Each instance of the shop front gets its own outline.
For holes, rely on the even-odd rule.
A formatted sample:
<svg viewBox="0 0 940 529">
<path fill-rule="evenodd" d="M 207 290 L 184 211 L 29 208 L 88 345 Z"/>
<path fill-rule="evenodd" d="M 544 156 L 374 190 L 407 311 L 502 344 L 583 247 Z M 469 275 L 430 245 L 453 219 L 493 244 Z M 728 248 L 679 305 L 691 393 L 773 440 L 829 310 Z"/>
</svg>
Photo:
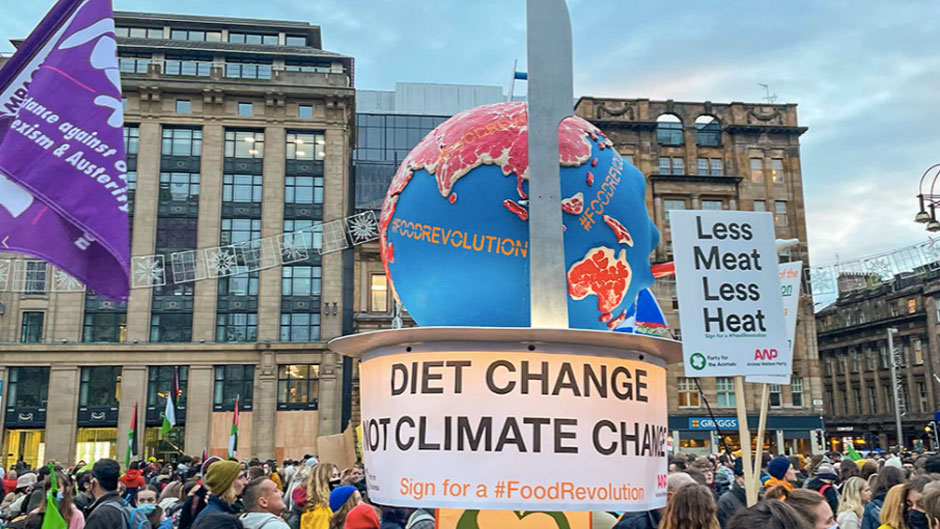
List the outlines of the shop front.
<svg viewBox="0 0 940 529">
<path fill-rule="evenodd" d="M 81 367 L 76 438 L 76 461 L 92 462 L 102 458 L 115 458 L 117 453 L 117 437 L 118 415 L 120 400 L 120 385 L 122 369 L 120 366 Z"/>
<path fill-rule="evenodd" d="M 184 440 L 185 436 L 186 412 L 188 397 L 188 380 L 189 370 L 188 366 L 151 366 L 148 370 L 147 404 L 145 418 L 144 446 L 141 459 L 153 457 L 158 460 L 178 462 L 185 452 Z M 176 425 L 166 434 L 161 432 L 168 397 L 175 392 L 174 411 Z M 193 450 L 193 453 L 201 453 L 202 449 Z"/>
<path fill-rule="evenodd" d="M 707 416 L 686 416 L 670 415 L 669 422 L 675 453 L 705 455 L 729 450 L 733 452 L 741 449 L 738 421 L 737 417 L 717 416 L 713 419 Z M 822 418 L 817 416 L 803 416 L 782 415 L 768 417 L 763 443 L 764 451 L 771 454 L 811 454 L 819 452 L 813 441 L 814 430 L 823 428 Z M 757 436 L 758 416 L 754 415 L 748 417 L 751 434 L 752 449 L 757 447 Z"/>
<path fill-rule="evenodd" d="M 7 469 L 22 461 L 31 468 L 35 468 L 45 462 L 45 429 L 49 371 L 49 367 L 10 367 L 9 372 L 4 419 L 3 451 L 0 463 Z"/>
</svg>

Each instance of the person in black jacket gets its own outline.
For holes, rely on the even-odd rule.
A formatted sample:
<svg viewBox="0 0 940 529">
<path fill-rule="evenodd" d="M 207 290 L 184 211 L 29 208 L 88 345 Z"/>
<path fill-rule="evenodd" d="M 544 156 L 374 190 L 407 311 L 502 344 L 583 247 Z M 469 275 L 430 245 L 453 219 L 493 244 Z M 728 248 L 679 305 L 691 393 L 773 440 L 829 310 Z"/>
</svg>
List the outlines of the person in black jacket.
<svg viewBox="0 0 940 529">
<path fill-rule="evenodd" d="M 722 529 L 726 527 L 731 518 L 740 510 L 746 509 L 747 505 L 744 474 L 743 471 L 743 459 L 739 458 L 735 461 L 733 469 L 734 473 L 734 482 L 729 490 L 719 498 L 717 506 L 717 518 Z"/>
<path fill-rule="evenodd" d="M 613 529 L 657 529 L 660 523 L 664 509 L 653 510 L 623 514 Z M 683 486 L 696 483 L 697 482 L 686 473 L 682 472 L 674 472 L 668 475 L 667 482 L 667 506 L 676 492 Z"/>
<path fill-rule="evenodd" d="M 120 465 L 114 459 L 101 459 L 95 463 L 91 471 L 93 476 L 91 481 L 89 490 L 95 499 L 94 503 L 89 507 L 89 513 L 84 529 L 114 529 L 128 526 L 128 513 L 125 511 L 121 497 L 117 491 L 120 472 Z"/>
<path fill-rule="evenodd" d="M 838 481 L 838 476 L 832 464 L 825 462 L 821 462 L 816 468 L 814 472 L 814 476 L 805 484 L 805 488 L 818 492 L 823 495 L 834 513 L 838 512 L 839 498 L 839 494 L 836 485 Z"/>
</svg>

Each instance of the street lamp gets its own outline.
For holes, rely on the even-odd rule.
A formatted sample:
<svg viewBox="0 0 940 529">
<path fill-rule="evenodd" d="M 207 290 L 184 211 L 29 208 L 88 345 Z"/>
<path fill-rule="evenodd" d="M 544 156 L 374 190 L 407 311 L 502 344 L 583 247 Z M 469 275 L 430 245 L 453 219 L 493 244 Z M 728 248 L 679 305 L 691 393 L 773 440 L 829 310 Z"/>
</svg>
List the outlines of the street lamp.
<svg viewBox="0 0 940 529">
<path fill-rule="evenodd" d="M 919 206 L 919 210 L 914 219 L 916 223 L 926 224 L 927 231 L 934 232 L 940 231 L 940 221 L 937 220 L 936 213 L 936 205 L 940 203 L 940 195 L 934 194 L 934 190 L 937 179 L 940 177 L 940 169 L 934 175 L 931 183 L 929 195 L 924 193 L 924 183 L 927 176 L 934 169 L 940 167 L 940 164 L 934 164 L 925 171 L 920 180 L 918 198 Z M 926 207 L 929 204 L 930 212 L 928 213 Z"/>
</svg>

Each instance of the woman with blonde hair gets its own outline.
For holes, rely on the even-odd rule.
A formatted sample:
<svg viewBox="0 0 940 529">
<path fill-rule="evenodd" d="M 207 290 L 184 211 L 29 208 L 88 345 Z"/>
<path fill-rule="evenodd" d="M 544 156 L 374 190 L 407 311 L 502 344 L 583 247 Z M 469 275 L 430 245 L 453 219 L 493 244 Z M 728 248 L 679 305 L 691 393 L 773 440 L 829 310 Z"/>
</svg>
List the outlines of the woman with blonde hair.
<svg viewBox="0 0 940 529">
<path fill-rule="evenodd" d="M 330 525 L 330 520 L 333 513 L 330 507 L 330 482 L 333 478 L 334 474 L 338 475 L 338 469 L 332 463 L 318 463 L 300 486 L 304 493 L 304 511 L 300 519 L 300 529 L 327 529 Z"/>
<path fill-rule="evenodd" d="M 698 484 L 688 484 L 679 488 L 668 502 L 662 519 L 659 525 L 659 529 L 719 529 L 720 525 L 717 519 L 717 508 L 712 491 L 707 486 Z"/>
<path fill-rule="evenodd" d="M 880 520 L 881 524 L 878 529 L 906 529 L 903 519 L 903 512 L 906 488 L 905 484 L 897 484 L 890 488 L 884 500 L 880 514 Z"/>
<path fill-rule="evenodd" d="M 860 529 L 865 505 L 871 500 L 871 489 L 866 480 L 858 476 L 850 478 L 844 482 L 838 510 L 837 523 L 841 529 Z"/>
</svg>

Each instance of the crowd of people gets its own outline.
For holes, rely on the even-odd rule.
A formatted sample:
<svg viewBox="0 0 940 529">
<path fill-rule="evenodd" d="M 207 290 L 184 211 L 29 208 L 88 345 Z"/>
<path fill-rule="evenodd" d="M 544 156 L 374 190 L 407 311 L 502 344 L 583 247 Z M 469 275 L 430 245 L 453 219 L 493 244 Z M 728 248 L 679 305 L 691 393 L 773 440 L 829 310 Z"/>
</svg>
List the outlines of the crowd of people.
<svg viewBox="0 0 940 529">
<path fill-rule="evenodd" d="M 125 472 L 113 459 L 102 459 L 90 464 L 80 461 L 70 468 L 53 464 L 32 470 L 22 462 L 7 471 L 0 469 L 3 496 L 0 505 L 0 529 L 41 529 L 50 488 L 56 483 L 58 509 L 70 529 L 435 529 L 434 509 L 404 509 L 370 503 L 361 465 L 342 469 L 309 455 L 298 461 L 243 461 L 184 457 L 176 464 L 153 460 L 132 462 Z M 749 508 L 742 460 L 729 453 L 706 457 L 676 456 L 670 460 L 667 481 L 667 502 L 665 508 L 641 512 L 595 512 L 592 520 L 596 529 L 940 529 L 940 455 L 910 455 L 851 460 L 836 452 L 823 455 L 763 457 L 760 470 L 761 487 L 759 502 Z"/>
</svg>

